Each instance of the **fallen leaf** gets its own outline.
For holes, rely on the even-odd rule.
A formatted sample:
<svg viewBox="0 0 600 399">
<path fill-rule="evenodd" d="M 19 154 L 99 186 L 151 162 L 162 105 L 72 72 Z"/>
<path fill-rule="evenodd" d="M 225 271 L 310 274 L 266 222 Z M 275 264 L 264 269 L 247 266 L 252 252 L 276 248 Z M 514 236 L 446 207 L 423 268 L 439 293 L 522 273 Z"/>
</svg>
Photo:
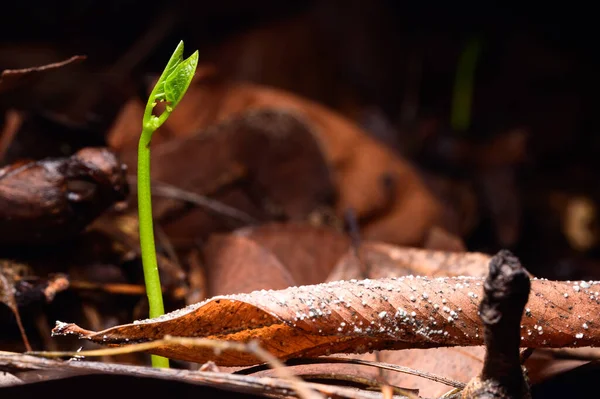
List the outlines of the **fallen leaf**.
<svg viewBox="0 0 600 399">
<path fill-rule="evenodd" d="M 214 78 L 206 79 L 198 78 L 190 87 L 186 96 L 179 105 L 177 111 L 163 126 L 157 136 L 164 133 L 166 137 L 192 137 L 202 131 L 225 121 L 248 118 L 255 113 L 265 112 L 293 114 L 304 123 L 305 127 L 316 140 L 332 171 L 332 177 L 337 193 L 336 209 L 339 217 L 349 208 L 354 209 L 364 229 L 363 234 L 366 239 L 383 241 L 405 245 L 420 244 L 431 227 L 441 222 L 441 206 L 423 183 L 413 167 L 373 139 L 355 124 L 334 112 L 315 103 L 282 91 L 246 83 L 225 83 Z M 173 173 L 180 174 L 179 170 L 189 170 L 188 159 L 197 159 L 194 170 L 209 170 L 219 166 L 210 164 L 204 165 L 204 157 L 199 157 L 196 149 L 190 158 L 181 153 L 178 157 L 173 152 L 164 162 L 172 163 L 178 159 L 185 163 L 182 169 L 173 168 Z M 304 182 L 295 169 L 294 177 L 280 187 L 283 192 L 303 194 L 299 188 Z M 258 160 L 270 153 L 262 145 L 250 142 L 252 154 Z M 114 125 L 114 129 L 121 132 L 118 140 L 123 143 L 132 141 L 123 138 L 123 125 Z M 230 138 L 224 138 L 230 146 L 237 146 Z M 185 142 L 188 150 L 195 140 Z M 319 175 L 314 173 L 307 173 L 313 180 Z M 298 133 L 286 135 L 288 141 Z M 137 131 L 130 131 L 129 136 L 138 135 Z M 211 175 L 219 175 L 214 172 L 202 172 Z M 264 169 L 274 173 L 273 167 Z M 211 161 L 216 157 L 213 150 Z M 166 148 L 173 148 L 174 144 Z"/>
<path fill-rule="evenodd" d="M 348 236 L 330 227 L 324 226 L 315 226 L 305 223 L 291 223 L 270 223 L 236 230 L 233 234 L 247 237 L 271 252 L 282 263 L 293 278 L 295 285 L 306 285 L 319 283 L 325 281 L 342 255 L 346 253 L 351 245 Z M 251 268 L 255 267 L 255 262 L 248 261 L 246 267 Z M 266 286 L 261 288 L 275 289 L 275 287 Z M 238 293 L 243 291 L 234 291 Z"/>
<path fill-rule="evenodd" d="M 271 223 L 239 229 L 228 235 L 212 236 L 204 248 L 207 274 L 214 277 L 208 282 L 211 289 L 211 295 L 240 293 L 263 289 L 282 289 L 291 286 L 312 284 L 324 281 L 341 257 L 350 248 L 350 240 L 346 235 L 330 227 L 288 222 L 289 223 Z M 376 379 L 379 374 L 377 369 L 370 367 L 325 364 L 327 365 L 305 365 L 293 367 L 291 371 L 306 377 L 317 375 L 359 375 L 364 378 Z M 260 375 L 271 375 L 271 370 L 266 370 Z M 371 360 L 375 360 L 373 355 L 366 355 Z"/>
<path fill-rule="evenodd" d="M 161 392 L 156 380 L 163 380 L 168 384 L 169 392 L 185 392 L 184 397 L 198 394 L 212 397 L 216 394 L 223 395 L 223 391 L 242 392 L 263 396 L 265 392 L 283 397 L 298 397 L 294 383 L 278 378 L 264 378 L 208 371 L 164 369 L 118 364 L 111 364 L 81 360 L 75 361 L 61 361 L 8 352 L 0 352 L 0 367 L 4 370 L 15 371 L 23 379 L 29 376 L 29 383 L 20 387 L 2 388 L 1 392 L 6 395 L 26 393 L 26 397 L 35 396 L 37 386 L 47 392 L 48 384 L 36 384 L 34 382 L 66 379 L 68 389 L 72 389 L 75 383 L 89 389 L 91 385 L 97 393 L 115 393 L 115 386 L 126 384 L 130 387 L 147 387 L 149 383 L 155 389 L 151 392 Z M 326 396 L 344 399 L 378 399 L 382 396 L 377 392 L 371 392 L 352 388 L 306 382 L 303 386 Z M 170 385 L 174 382 L 202 385 L 204 389 L 183 390 L 176 385 Z M 58 392 L 63 384 L 52 384 L 51 387 Z M 89 379 L 91 374 L 102 378 Z"/>
<path fill-rule="evenodd" d="M 396 246 L 388 244 L 373 242 L 365 242 L 360 246 L 358 259 L 352 250 L 341 258 L 329 276 L 327 280 L 332 282 L 340 280 L 361 279 L 362 267 L 359 262 L 365 262 L 370 273 L 369 277 L 374 279 L 412 275 L 419 275 L 433 277 L 444 277 L 468 275 L 474 277 L 484 277 L 487 273 L 487 267 L 491 258 L 487 255 L 480 253 L 457 253 Z"/>
<path fill-rule="evenodd" d="M 551 379 L 551 378 L 588 363 L 590 359 L 586 360 L 566 359 L 557 358 L 547 351 L 550 350 L 537 350 L 527 359 L 526 366 L 528 371 L 528 375 L 532 382 L 532 384 L 536 384 Z M 590 348 L 575 348 L 586 350 Z"/>
<path fill-rule="evenodd" d="M 439 226 L 435 226 L 429 230 L 428 234 L 424 243 L 423 247 L 427 249 L 454 252 L 468 252 L 465 244 L 461 238 L 452 234 Z"/>
<path fill-rule="evenodd" d="M 208 285 L 209 296 L 233 294 L 263 289 L 283 289 L 291 286 L 312 284 L 324 281 L 338 260 L 349 249 L 349 240 L 344 234 L 325 226 L 318 227 L 303 223 L 293 223 L 272 223 L 259 226 L 239 229 L 228 235 L 213 235 L 204 247 L 204 253 Z"/>
<path fill-rule="evenodd" d="M 275 256 L 274 254 L 248 238 L 232 235 L 220 236 L 211 237 L 204 249 L 209 297 L 219 295 L 252 291 L 269 288 L 280 289 L 295 285 L 293 277 Z"/>
<path fill-rule="evenodd" d="M 99 332 L 88 331 L 72 324 L 58 323 L 52 332 L 57 335 L 73 334 L 100 344 L 117 345 L 161 339 L 164 335 L 212 338 L 243 342 L 256 340 L 276 357 L 283 358 L 314 356 L 337 353 L 363 353 L 373 350 L 482 345 L 483 340 L 478 308 L 482 292 L 483 279 L 478 277 L 433 278 L 407 276 L 409 277 L 354 281 L 342 281 L 309 286 L 293 287 L 278 291 L 257 291 L 252 293 L 216 297 L 157 318 L 115 327 Z M 600 287 L 600 282 L 571 283 L 534 279 L 531 283 L 532 290 L 522 322 L 522 346 L 530 348 L 600 346 L 600 315 L 595 310 L 600 301 L 594 290 Z M 151 351 L 158 355 L 201 363 L 211 360 L 220 365 L 249 365 L 256 362 L 253 358 L 238 353 L 224 352 L 215 354 L 212 350 L 191 351 L 184 346 L 173 344 Z"/>
<path fill-rule="evenodd" d="M 363 267 L 362 263 L 366 263 L 365 268 L 369 273 L 370 278 L 380 278 L 399 277 L 414 274 L 440 277 L 466 275 L 484 277 L 487 273 L 490 256 L 479 253 L 459 253 L 399 247 L 387 244 L 366 242 L 361 245 L 358 258 L 351 250 L 342 257 L 329 277 L 327 281 L 361 279 Z M 466 383 L 473 375 L 473 370 L 479 370 L 483 364 L 484 348 L 479 346 L 461 347 L 418 349 L 407 349 L 400 351 L 377 351 L 377 361 L 397 364 L 417 370 L 437 374 Z M 389 383 L 409 388 L 419 388 L 422 397 L 438 397 L 450 390 L 447 385 L 433 381 L 423 384 L 423 378 L 403 373 L 396 373 L 384 370 L 382 374 Z"/>
<path fill-rule="evenodd" d="M 303 118 L 289 111 L 264 109 L 236 116 L 212 126 L 195 136 L 187 139 L 179 139 L 153 145 L 152 163 L 153 179 L 192 193 L 209 196 L 241 211 L 258 220 L 277 220 L 281 219 L 304 220 L 316 209 L 328 206 L 335 195 L 330 176 L 329 168 L 318 142 Z M 186 204 L 173 199 L 156 198 L 153 212 L 177 247 L 195 245 L 196 238 L 204 238 L 212 233 L 232 229 L 232 221 L 201 208 L 185 209 Z M 123 152 L 123 159 L 135 170 L 136 151 Z M 233 227 L 240 227 L 237 220 Z"/>
</svg>

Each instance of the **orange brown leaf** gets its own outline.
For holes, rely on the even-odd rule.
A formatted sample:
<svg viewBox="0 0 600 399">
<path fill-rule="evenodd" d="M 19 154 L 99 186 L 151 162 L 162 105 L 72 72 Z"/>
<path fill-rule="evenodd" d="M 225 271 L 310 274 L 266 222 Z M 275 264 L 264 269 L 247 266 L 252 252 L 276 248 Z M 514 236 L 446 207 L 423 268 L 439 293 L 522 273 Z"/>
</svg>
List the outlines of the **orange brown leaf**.
<svg viewBox="0 0 600 399">
<path fill-rule="evenodd" d="M 399 278 L 341 281 L 309 286 L 295 287 L 277 291 L 257 291 L 252 293 L 216 297 L 204 302 L 152 319 L 115 327 L 99 332 L 91 332 L 72 324 L 59 323 L 54 330 L 55 335 L 74 334 L 100 344 L 115 345 L 156 340 L 167 336 L 202 337 L 243 342 L 258 340 L 263 347 L 279 358 L 314 356 L 336 353 L 362 353 L 374 350 L 479 345 L 483 343 L 482 326 L 477 312 L 482 292 L 483 279 L 477 277 L 433 278 L 408 276 Z M 600 300 L 596 290 L 600 290 L 600 282 L 572 283 L 533 279 L 531 294 L 522 320 L 521 343 L 525 348 L 600 346 L 600 315 L 597 311 Z M 216 354 L 211 350 L 192 350 L 174 343 L 153 351 L 157 355 L 197 362 L 213 361 L 221 365 L 250 365 L 256 362 L 252 357 L 226 351 Z"/>
</svg>

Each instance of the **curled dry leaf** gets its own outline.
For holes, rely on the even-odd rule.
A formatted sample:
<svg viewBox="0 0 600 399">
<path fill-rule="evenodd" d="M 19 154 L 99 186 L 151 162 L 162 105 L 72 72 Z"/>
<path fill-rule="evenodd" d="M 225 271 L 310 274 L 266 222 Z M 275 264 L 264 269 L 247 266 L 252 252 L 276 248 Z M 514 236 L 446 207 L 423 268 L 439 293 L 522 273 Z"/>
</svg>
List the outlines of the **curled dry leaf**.
<svg viewBox="0 0 600 399">
<path fill-rule="evenodd" d="M 366 242 L 361 245 L 358 259 L 352 251 L 342 257 L 329 277 L 328 281 L 361 279 L 362 267 L 361 262 L 366 264 L 370 278 L 399 277 L 414 274 L 436 277 L 449 277 L 463 275 L 484 277 L 487 273 L 490 256 L 479 253 L 457 253 L 401 247 L 380 243 Z M 426 349 L 408 349 L 400 351 L 377 351 L 377 360 L 445 376 L 466 383 L 473 376 L 474 370 L 479 370 L 483 362 L 483 348 L 479 346 L 471 347 L 446 347 Z M 419 388 L 422 397 L 439 397 L 448 391 L 449 386 L 429 380 L 426 384 L 421 377 L 384 370 L 383 375 L 389 383 L 400 386 Z M 367 355 L 361 355 L 362 359 Z"/>
<path fill-rule="evenodd" d="M 270 223 L 259 226 L 239 229 L 228 235 L 212 235 L 203 249 L 207 281 L 208 296 L 244 293 L 262 289 L 283 289 L 287 287 L 321 282 L 325 280 L 340 257 L 349 247 L 349 239 L 343 234 L 331 228 L 324 226 L 317 227 L 302 223 Z"/>
<path fill-rule="evenodd" d="M 235 231 L 232 235 L 246 237 L 272 253 L 285 267 L 286 271 L 293 277 L 294 283 L 287 286 L 316 284 L 326 280 L 339 260 L 350 248 L 350 240 L 346 235 L 330 227 L 324 226 L 315 226 L 305 223 L 270 223 L 259 226 L 240 229 Z M 256 268 L 255 262 L 248 260 L 246 268 Z M 265 286 L 261 288 L 276 289 L 272 286 Z M 244 291 L 231 291 L 230 293 L 239 293 Z"/>
<path fill-rule="evenodd" d="M 353 208 L 364 226 L 364 238 L 408 245 L 421 243 L 430 227 L 441 222 L 441 206 L 426 187 L 412 166 L 368 135 L 365 131 L 332 110 L 300 97 L 278 90 L 246 83 L 227 83 L 212 77 L 194 81 L 174 115 L 164 124 L 159 135 L 185 137 L 191 137 L 198 132 L 227 120 L 248 118 L 255 113 L 265 112 L 292 114 L 304 122 L 305 128 L 316 140 L 327 162 L 331 166 L 333 183 L 337 193 L 336 209 L 340 216 L 349 208 Z M 258 142 L 243 144 L 249 148 L 258 148 L 252 155 L 258 159 L 271 156 L 272 146 L 266 147 Z M 293 187 L 289 193 L 298 192 L 298 183 L 303 181 L 296 173 L 291 180 Z M 273 132 L 285 132 L 288 142 L 298 133 L 277 127 Z M 111 135 L 108 142 L 125 143 L 132 141 Z M 124 121 L 112 128 L 121 135 L 125 134 Z M 174 159 L 189 159 L 185 157 L 169 156 L 167 163 L 172 163 Z M 198 151 L 194 151 L 193 159 L 203 162 Z M 184 141 L 186 147 L 199 140 L 195 138 Z M 279 187 L 286 192 L 290 186 L 289 182 Z M 138 131 L 130 131 L 127 135 L 132 137 L 137 136 Z M 224 138 L 230 147 L 235 147 L 231 139 Z M 309 174 L 314 181 L 318 174 Z M 210 159 L 218 156 L 212 151 Z M 189 164 L 185 162 L 185 170 L 189 170 Z M 203 166 L 196 166 L 196 170 L 203 170 Z"/>
<path fill-rule="evenodd" d="M 209 127 L 198 134 L 186 139 L 176 139 L 153 146 L 152 166 L 154 180 L 197 194 L 210 196 L 244 212 L 259 220 L 271 220 L 283 218 L 303 221 L 314 210 L 331 205 L 335 192 L 330 176 L 329 166 L 311 128 L 301 116 L 286 110 L 270 110 L 266 109 L 238 115 Z M 200 208 L 186 209 L 186 203 L 172 199 L 156 198 L 154 212 L 167 233 L 177 246 L 195 245 L 195 237 L 205 237 L 217 231 L 231 230 L 231 220 Z M 135 170 L 136 152 L 132 150 L 123 152 L 123 159 Z"/>
<path fill-rule="evenodd" d="M 362 267 L 359 262 L 367 263 L 370 273 L 369 277 L 375 279 L 390 277 L 399 277 L 407 275 L 420 275 L 434 277 L 450 277 L 464 275 L 475 277 L 484 277 L 487 272 L 487 266 L 490 260 L 490 256 L 480 253 L 456 253 L 443 251 L 425 250 L 414 248 L 400 247 L 384 243 L 366 242 L 361 245 L 358 259 L 354 251 L 350 251 L 341 258 L 328 277 L 327 281 L 332 281 L 356 279 L 361 279 Z"/>
<path fill-rule="evenodd" d="M 309 286 L 293 287 L 278 291 L 258 291 L 252 293 L 218 297 L 165 315 L 159 318 L 119 326 L 98 332 L 87 331 L 73 324 L 59 323 L 52 332 L 57 335 L 74 334 L 100 344 L 115 345 L 161 339 L 164 335 L 211 338 L 245 342 L 255 340 L 274 355 L 280 358 L 311 356 L 338 353 L 362 353 L 379 349 L 427 348 L 435 347 L 483 345 L 483 330 L 477 313 L 484 279 L 475 277 L 433 278 L 408 276 L 399 278 L 353 281 L 342 281 Z M 534 348 L 551 347 L 600 346 L 600 314 L 598 313 L 600 282 L 569 283 L 534 279 L 521 330 L 521 346 Z M 202 363 L 211 359 L 221 365 L 248 365 L 256 363 L 254 359 L 242 354 L 226 352 L 216 354 L 212 351 L 191 351 L 186 347 L 174 344 L 152 351 L 154 354 Z"/>
<path fill-rule="evenodd" d="M 349 249 L 349 238 L 330 228 L 288 223 L 284 224 L 271 224 L 241 229 L 228 236 L 214 236 L 204 249 L 209 253 L 206 264 L 209 275 L 228 275 L 237 277 L 230 279 L 211 280 L 212 293 L 225 294 L 248 292 L 248 288 L 265 289 L 277 289 L 282 287 L 282 277 L 293 275 L 295 283 L 300 284 L 364 278 L 362 265 L 367 264 L 370 278 L 398 277 L 411 274 L 435 276 L 448 276 L 466 274 L 485 277 L 490 257 L 479 253 L 452 253 L 401 247 L 380 243 L 364 242 L 360 247 L 357 258 L 355 249 Z M 466 348 L 442 348 L 425 351 L 421 350 L 386 351 L 375 354 L 361 355 L 361 359 L 401 364 L 419 370 L 425 370 L 466 382 L 473 376 L 473 370 L 479 370 L 484 359 L 481 347 Z M 293 365 L 293 371 L 307 377 L 330 373 L 377 377 L 378 369 L 363 366 L 339 364 Z M 449 389 L 446 385 L 430 382 L 425 384 L 421 377 L 391 372 L 384 372 L 387 382 L 398 386 L 419 388 L 425 397 L 439 396 Z M 263 272 L 273 260 L 273 256 L 265 256 L 266 248 L 282 263 L 277 262 L 267 272 Z M 238 243 L 240 235 L 251 240 Z M 243 253 L 244 262 L 239 262 L 239 252 Z M 238 253 L 238 257 L 231 258 L 230 251 Z M 265 370 L 260 373 L 269 376 L 271 371 Z M 216 243 L 222 243 L 218 250 L 213 247 Z M 246 267 L 257 272 L 243 272 Z M 263 249 L 258 252 L 256 244 L 260 244 Z"/>
<path fill-rule="evenodd" d="M 194 384 L 226 391 L 241 392 L 258 396 L 269 394 L 279 397 L 301 397 L 296 389 L 297 385 L 290 381 L 280 378 L 262 378 L 226 373 L 218 373 L 211 371 L 161 369 L 121 364 L 86 361 L 82 360 L 74 361 L 61 361 L 8 352 L 0 352 L 0 369 L 12 371 L 21 376 L 30 372 L 29 376 L 32 380 L 39 381 L 41 377 L 45 380 L 68 378 L 66 389 L 72 389 L 73 376 L 91 374 L 118 375 L 131 377 L 127 381 L 132 382 L 142 379 L 144 385 L 150 379 L 164 380 Z M 302 384 L 305 388 L 321 394 L 327 397 L 343 399 L 377 399 L 381 398 L 380 392 L 373 392 L 352 388 L 306 382 Z M 194 389 L 193 395 L 206 393 L 214 396 L 215 390 L 204 391 L 200 389 Z M 105 392 L 115 395 L 114 384 L 109 384 Z M 13 393 L 3 388 L 5 392 Z M 405 398 L 395 396 L 399 399 Z"/>
<path fill-rule="evenodd" d="M 208 294 L 212 296 L 237 292 L 249 292 L 270 287 L 281 289 L 294 285 L 294 279 L 279 260 L 270 252 L 248 238 L 231 235 L 212 236 L 204 249 L 207 274 Z"/>
<path fill-rule="evenodd" d="M 436 250 L 442 250 L 452 252 L 463 253 L 467 251 L 466 245 L 460 237 L 449 232 L 438 226 L 434 226 L 428 233 L 425 241 L 423 247 L 427 249 Z"/>
<path fill-rule="evenodd" d="M 114 153 L 104 148 L 84 148 L 69 158 L 50 159 L 16 163 L 0 169 L 0 245 L 7 245 L 41 243 L 52 243 L 70 238 L 81 231 L 86 225 L 115 203 L 124 200 L 128 192 L 128 186 L 125 178 L 124 167 L 118 160 Z"/>
</svg>

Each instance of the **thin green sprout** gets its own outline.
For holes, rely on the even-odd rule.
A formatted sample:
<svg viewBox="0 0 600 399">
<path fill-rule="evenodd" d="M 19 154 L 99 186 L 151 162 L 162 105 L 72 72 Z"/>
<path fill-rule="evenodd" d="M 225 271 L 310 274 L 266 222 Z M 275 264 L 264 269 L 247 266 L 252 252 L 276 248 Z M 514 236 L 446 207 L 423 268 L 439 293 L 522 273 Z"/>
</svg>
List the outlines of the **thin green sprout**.
<svg viewBox="0 0 600 399">
<path fill-rule="evenodd" d="M 143 117 L 142 131 L 138 148 L 138 205 L 140 244 L 146 289 L 149 303 L 149 315 L 151 319 L 164 314 L 164 306 L 156 255 L 153 226 L 150 173 L 150 144 L 153 133 L 164 123 L 180 101 L 187 90 L 195 73 L 198 61 L 198 51 L 194 52 L 190 57 L 184 60 L 182 56 L 184 47 L 183 41 L 181 41 L 174 52 L 149 97 Z M 169 359 L 158 356 L 152 356 L 152 366 L 169 368 Z M 165 110 L 159 116 L 153 115 L 153 110 L 158 102 L 166 102 Z"/>
<path fill-rule="evenodd" d="M 469 129 L 471 122 L 471 114 L 473 98 L 474 82 L 475 71 L 481 48 L 483 42 L 478 38 L 473 38 L 467 44 L 460 57 L 457 67 L 452 103 L 451 118 L 451 125 L 454 130 L 459 132 L 463 132 Z"/>
</svg>

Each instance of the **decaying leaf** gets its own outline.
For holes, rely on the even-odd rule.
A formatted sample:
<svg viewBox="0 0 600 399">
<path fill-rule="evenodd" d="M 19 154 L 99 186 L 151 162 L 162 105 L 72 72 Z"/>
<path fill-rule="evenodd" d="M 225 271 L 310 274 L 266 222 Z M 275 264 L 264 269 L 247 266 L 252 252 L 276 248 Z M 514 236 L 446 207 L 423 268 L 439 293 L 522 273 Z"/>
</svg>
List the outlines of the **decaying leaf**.
<svg viewBox="0 0 600 399">
<path fill-rule="evenodd" d="M 72 377 L 90 374 L 100 374 L 111 376 L 128 376 L 134 378 L 125 380 L 131 382 L 141 379 L 145 385 L 151 379 L 166 380 L 194 384 L 224 391 L 243 392 L 257 395 L 272 394 L 289 397 L 300 397 L 293 382 L 282 379 L 248 376 L 226 373 L 218 373 L 211 371 L 200 371 L 165 369 L 160 369 L 120 364 L 83 361 L 62 361 L 47 359 L 15 353 L 0 352 L 0 367 L 4 370 L 19 371 L 21 376 L 27 372 L 37 375 L 30 378 L 35 381 L 41 378 L 45 380 L 69 378 L 69 387 L 73 384 Z M 305 388 L 329 397 L 344 399 L 377 399 L 381 397 L 380 393 L 339 386 L 311 383 L 302 383 Z M 109 392 L 114 393 L 115 388 L 111 384 Z M 394 396 L 394 399 L 408 399 L 401 396 Z M 15 389 L 14 391 L 2 390 L 7 393 L 19 392 Z M 197 395 L 199 390 L 194 390 L 192 394 Z M 213 395 L 215 390 L 206 390 Z"/>
<path fill-rule="evenodd" d="M 69 238 L 78 233 L 90 222 L 116 202 L 124 200 L 128 191 L 128 187 L 124 172 L 124 167 L 112 152 L 104 148 L 84 148 L 69 158 L 49 159 L 40 161 L 20 162 L 0 169 L 0 245 L 30 244 L 37 243 L 52 243 Z"/>
<path fill-rule="evenodd" d="M 321 282 L 325 280 L 339 259 L 349 249 L 349 239 L 337 230 L 323 226 L 317 227 L 302 223 L 272 223 L 254 227 L 242 228 L 229 235 L 213 235 L 204 247 L 204 252 L 209 296 L 232 294 L 264 289 L 283 289 L 287 287 Z"/>
<path fill-rule="evenodd" d="M 331 281 L 361 279 L 361 268 L 360 261 L 368 263 L 370 272 L 369 278 L 376 279 L 392 277 L 400 277 L 410 275 L 420 275 L 432 277 L 454 277 L 464 275 L 475 277 L 484 277 L 487 272 L 487 266 L 490 260 L 490 256 L 480 253 L 456 253 L 444 251 L 426 250 L 416 248 L 400 247 L 388 244 L 375 242 L 366 242 L 361 245 L 358 258 L 351 251 L 341 258 L 326 280 Z"/>
<path fill-rule="evenodd" d="M 322 282 L 326 280 L 342 255 L 346 253 L 350 246 L 350 240 L 346 235 L 330 227 L 324 226 L 315 226 L 305 223 L 269 223 L 259 226 L 240 229 L 235 231 L 232 235 L 246 237 L 268 250 L 283 264 L 294 280 L 294 285 L 308 285 Z M 261 287 L 265 288 L 274 289 L 274 287 Z M 250 268 L 254 266 L 245 266 Z M 243 291 L 234 291 L 238 293 Z"/>
<path fill-rule="evenodd" d="M 369 272 L 369 277 L 373 279 L 405 276 L 413 274 L 437 277 L 449 277 L 465 275 L 485 277 L 491 256 L 479 253 L 457 253 L 401 247 L 382 243 L 366 242 L 361 245 L 358 258 L 351 250 L 341 258 L 329 277 L 327 281 L 361 279 L 363 267 L 360 263 L 365 263 Z M 466 383 L 473 375 L 474 370 L 479 370 L 483 362 L 484 351 L 482 346 L 462 347 L 455 346 L 425 349 L 407 349 L 400 351 L 376 351 L 377 361 L 400 365 L 418 370 L 448 377 Z M 390 384 L 412 388 L 419 388 L 422 397 L 439 397 L 450 389 L 447 385 L 432 381 L 424 384 L 422 378 L 409 374 L 384 371 L 383 375 Z M 362 359 L 367 355 L 361 355 Z"/>
<path fill-rule="evenodd" d="M 470 346 L 483 344 L 483 331 L 478 315 L 478 307 L 482 292 L 483 279 L 476 277 L 435 278 L 407 276 L 408 277 L 354 281 L 341 281 L 309 286 L 293 287 L 278 291 L 259 291 L 254 293 L 215 297 L 209 300 L 157 318 L 120 326 L 94 333 L 72 324 L 58 323 L 53 332 L 57 335 L 74 334 L 100 344 L 115 345 L 160 339 L 166 335 L 211 338 L 245 342 L 255 339 L 275 356 L 286 358 L 340 353 L 362 353 L 379 349 L 425 348 L 449 346 Z M 586 282 L 572 283 L 534 279 L 521 330 L 521 346 L 534 348 L 557 347 L 600 346 L 600 316 L 596 310 L 600 300 L 595 290 L 600 289 L 600 282 Z M 223 365 L 252 365 L 256 361 L 242 354 L 224 352 L 217 355 L 211 351 L 192 351 L 180 345 L 170 345 L 151 352 L 167 357 L 198 362 L 210 360 Z"/>
<path fill-rule="evenodd" d="M 311 128 L 301 116 L 286 110 L 259 110 L 223 121 L 207 128 L 193 137 L 154 143 L 152 161 L 153 179 L 196 194 L 209 196 L 246 213 L 256 220 L 277 220 L 281 219 L 304 220 L 317 208 L 330 206 L 335 195 L 327 162 Z M 154 202 L 154 214 L 174 243 L 179 246 L 194 245 L 197 237 L 207 237 L 212 233 L 241 226 L 238 219 L 233 225 L 232 220 L 200 208 L 189 209 L 188 205 L 175 199 L 157 198 Z M 134 171 L 137 157 L 136 151 L 123 151 L 123 159 Z"/>
<path fill-rule="evenodd" d="M 239 237 L 231 236 L 213 236 L 208 242 L 204 252 L 207 266 L 207 279 L 209 296 L 239 292 L 249 292 L 270 287 L 282 289 L 294 285 L 294 279 L 282 263 L 270 252 L 246 237 Z"/>
<path fill-rule="evenodd" d="M 228 83 L 213 78 L 203 79 L 201 75 L 190 87 L 186 96 L 179 105 L 178 110 L 163 126 L 157 137 L 186 137 L 182 144 L 192 152 L 191 145 L 198 145 L 197 133 L 228 120 L 243 120 L 262 113 L 289 114 L 302 121 L 304 128 L 317 140 L 317 144 L 331 168 L 332 177 L 337 193 L 336 207 L 338 216 L 350 208 L 355 210 L 364 227 L 365 238 L 405 245 L 419 244 L 423 241 L 427 232 L 432 226 L 441 222 L 441 206 L 425 186 L 413 167 L 373 139 L 364 131 L 350 121 L 323 106 L 285 92 L 265 87 L 244 83 Z M 268 149 L 255 140 L 242 145 L 249 148 L 255 162 L 271 155 L 273 148 Z M 297 174 L 305 172 L 294 169 L 293 186 L 284 182 L 279 188 L 281 192 L 294 193 L 300 192 L 298 183 L 304 183 L 304 178 L 299 178 Z M 302 133 L 270 124 L 271 136 L 284 132 L 288 142 Z M 113 129 L 121 135 L 135 138 L 139 132 L 132 130 L 126 132 L 124 117 Z M 133 140 L 112 136 L 108 139 L 110 143 L 129 144 L 129 152 L 134 153 Z M 194 150 L 194 156 L 190 159 L 197 159 L 196 170 L 208 170 L 217 166 L 209 165 L 204 166 L 198 150 Z M 164 143 L 171 153 L 167 159 L 170 164 L 176 160 L 189 158 L 172 154 L 175 144 Z M 225 138 L 229 147 L 237 146 L 231 139 Z M 308 173 L 313 180 L 321 177 L 316 173 Z M 129 107 L 128 112 L 135 111 L 136 107 Z M 216 155 L 213 150 L 211 162 Z M 185 170 L 190 169 L 186 161 Z"/>
<path fill-rule="evenodd" d="M 227 236 L 214 236 L 205 247 L 208 273 L 222 276 L 226 274 L 232 277 L 209 281 L 214 293 L 225 294 L 248 292 L 248 288 L 263 289 L 276 289 L 282 286 L 282 277 L 292 275 L 296 285 L 314 281 L 330 281 L 362 279 L 365 264 L 371 278 L 399 277 L 414 274 L 443 277 L 465 274 L 484 277 L 491 257 L 478 253 L 452 253 L 394 246 L 382 243 L 364 242 L 360 247 L 357 254 L 355 248 L 349 249 L 349 238 L 330 228 L 288 223 L 284 224 L 271 224 L 241 229 Z M 473 370 L 479 370 L 483 362 L 483 351 L 481 347 L 452 347 L 431 349 L 410 349 L 399 351 L 382 351 L 372 354 L 361 354 L 360 359 L 398 364 L 411 368 L 449 377 L 466 383 L 473 375 Z M 380 372 L 375 368 L 343 364 L 292 365 L 293 372 L 309 378 L 331 373 L 375 378 Z M 449 390 L 446 385 L 430 381 L 424 385 L 422 378 L 407 374 L 384 371 L 383 375 L 388 383 L 403 387 L 418 388 L 425 397 L 439 396 Z M 264 370 L 260 374 L 271 375 L 270 370 Z M 276 266 L 267 260 L 277 259 Z M 245 237 L 241 242 L 239 236 Z M 356 354 L 348 356 L 356 358 Z M 214 247 L 219 242 L 219 248 Z"/>
</svg>

